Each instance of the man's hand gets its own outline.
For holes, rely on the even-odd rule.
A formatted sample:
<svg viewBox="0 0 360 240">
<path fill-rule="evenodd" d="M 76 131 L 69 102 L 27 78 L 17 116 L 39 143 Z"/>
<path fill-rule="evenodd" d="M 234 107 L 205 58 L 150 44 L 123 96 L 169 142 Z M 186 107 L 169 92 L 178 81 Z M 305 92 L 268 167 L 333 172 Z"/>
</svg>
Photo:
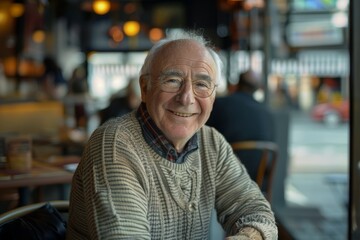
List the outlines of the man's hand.
<svg viewBox="0 0 360 240">
<path fill-rule="evenodd" d="M 242 228 L 235 236 L 231 236 L 224 239 L 226 240 L 263 240 L 261 233 L 257 230 L 251 227 L 244 227 L 246 228 Z"/>
</svg>

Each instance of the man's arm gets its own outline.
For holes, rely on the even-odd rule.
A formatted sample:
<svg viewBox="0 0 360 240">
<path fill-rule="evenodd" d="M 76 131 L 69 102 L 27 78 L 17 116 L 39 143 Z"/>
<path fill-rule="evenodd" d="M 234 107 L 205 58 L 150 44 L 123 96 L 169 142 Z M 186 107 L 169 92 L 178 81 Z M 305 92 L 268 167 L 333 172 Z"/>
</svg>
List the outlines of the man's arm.
<svg viewBox="0 0 360 240">
<path fill-rule="evenodd" d="M 111 239 L 115 238 L 138 239 L 150 239 L 150 227 L 147 218 L 147 195 L 145 191 L 146 186 L 146 182 L 144 170 L 138 165 L 133 152 L 130 147 L 125 144 L 118 142 L 112 134 L 105 131 L 102 136 L 93 136 L 93 139 L 99 138 L 88 146 L 83 159 L 84 163 L 82 171 L 82 180 L 84 184 L 85 206 L 87 213 L 87 225 L 90 227 L 89 232 L 91 239 Z"/>
<path fill-rule="evenodd" d="M 234 154 L 230 145 L 222 138 L 222 141 L 219 148 L 219 159 L 217 168 L 216 207 L 218 213 L 218 217 L 228 235 L 238 235 L 237 237 L 247 234 L 247 235 L 255 237 L 259 232 L 261 238 L 253 238 L 256 239 L 277 239 L 277 229 L 274 216 L 269 203 L 265 198 L 261 191 L 255 182 L 252 181 L 245 168 Z M 248 229 L 255 229 L 255 231 L 250 230 Z"/>
</svg>

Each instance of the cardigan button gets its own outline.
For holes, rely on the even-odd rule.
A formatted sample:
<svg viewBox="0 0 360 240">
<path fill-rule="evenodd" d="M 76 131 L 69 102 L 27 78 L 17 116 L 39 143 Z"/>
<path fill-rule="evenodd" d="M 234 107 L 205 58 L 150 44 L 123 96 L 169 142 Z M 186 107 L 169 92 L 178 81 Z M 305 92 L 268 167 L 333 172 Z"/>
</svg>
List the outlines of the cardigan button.
<svg viewBox="0 0 360 240">
<path fill-rule="evenodd" d="M 190 212 L 197 210 L 196 209 L 196 204 L 194 203 L 190 203 L 188 206 Z"/>
</svg>

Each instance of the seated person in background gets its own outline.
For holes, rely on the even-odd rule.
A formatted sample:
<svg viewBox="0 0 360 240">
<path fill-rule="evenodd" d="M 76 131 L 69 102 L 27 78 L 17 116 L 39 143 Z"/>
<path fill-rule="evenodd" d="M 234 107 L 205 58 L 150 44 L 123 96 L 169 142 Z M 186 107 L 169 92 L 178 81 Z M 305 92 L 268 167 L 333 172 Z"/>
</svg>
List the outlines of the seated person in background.
<svg viewBox="0 0 360 240">
<path fill-rule="evenodd" d="M 71 76 L 69 80 L 68 87 L 68 94 L 75 95 L 79 95 L 88 94 L 89 88 L 87 80 L 87 70 L 86 63 L 82 63 L 74 69 Z"/>
<path fill-rule="evenodd" d="M 275 126 L 273 114 L 267 106 L 263 103 L 259 102 L 254 98 L 254 94 L 260 87 L 261 78 L 258 74 L 251 70 L 249 70 L 240 74 L 238 83 L 235 92 L 227 96 L 217 98 L 214 103 L 213 110 L 206 124 L 216 128 L 219 132 L 223 134 L 226 140 L 231 143 L 250 140 L 259 141 L 275 141 Z M 257 166 L 253 166 L 258 162 L 249 160 L 252 159 L 259 158 L 258 153 L 246 151 L 239 153 L 240 159 L 246 159 L 246 167 L 251 177 L 255 180 Z"/>
<path fill-rule="evenodd" d="M 277 229 L 273 213 L 269 203 L 264 197 L 257 185 L 253 182 L 225 139 L 215 129 L 204 126 L 210 114 L 215 97 L 215 89 L 221 75 L 222 67 L 220 58 L 201 35 L 191 32 L 180 32 L 156 43 L 149 52 L 140 71 L 141 103 L 138 109 L 121 117 L 110 120 L 95 130 L 88 142 L 81 161 L 74 175 L 72 184 L 67 239 L 206 239 L 208 235 L 212 210 L 216 208 L 219 221 L 225 230 L 229 239 L 277 239 Z"/>
<path fill-rule="evenodd" d="M 102 124 L 108 120 L 114 117 L 119 117 L 137 108 L 141 102 L 140 94 L 140 90 L 139 83 L 137 78 L 130 78 L 125 94 L 120 94 L 123 92 L 118 92 L 111 97 L 109 106 L 99 111 L 100 120 L 100 124 Z"/>
<path fill-rule="evenodd" d="M 53 57 L 49 56 L 46 56 L 43 61 L 44 68 L 44 72 L 42 76 L 40 77 L 39 82 L 41 89 L 40 94 L 43 94 L 39 98 L 46 100 L 60 100 L 66 95 L 68 86 L 66 81 L 63 75 L 61 67 L 58 64 Z"/>
<path fill-rule="evenodd" d="M 74 110 L 74 114 L 77 128 L 85 128 L 89 120 L 88 115 L 86 109 L 86 100 L 89 95 L 89 88 L 87 80 L 87 70 L 86 63 L 82 63 L 74 69 L 68 83 L 68 92 L 66 98 L 71 98 L 78 99 L 73 103 Z"/>
</svg>

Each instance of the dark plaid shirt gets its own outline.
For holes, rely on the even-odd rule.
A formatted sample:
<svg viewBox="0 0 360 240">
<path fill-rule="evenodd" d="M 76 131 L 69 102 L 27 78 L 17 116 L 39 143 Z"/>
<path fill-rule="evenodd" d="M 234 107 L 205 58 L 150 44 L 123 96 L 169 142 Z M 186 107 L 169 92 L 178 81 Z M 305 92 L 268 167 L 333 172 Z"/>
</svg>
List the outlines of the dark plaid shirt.
<svg viewBox="0 0 360 240">
<path fill-rule="evenodd" d="M 182 163 L 185 161 L 186 157 L 189 153 L 198 149 L 197 134 L 194 135 L 187 143 L 184 149 L 181 153 L 177 153 L 176 149 L 174 147 L 166 138 L 160 129 L 156 125 L 154 121 L 151 118 L 147 110 L 145 103 L 141 103 L 137 111 L 137 118 L 141 126 L 143 135 L 146 142 L 150 145 L 153 150 L 163 157 L 167 159 L 172 162 L 178 163 Z"/>
</svg>

